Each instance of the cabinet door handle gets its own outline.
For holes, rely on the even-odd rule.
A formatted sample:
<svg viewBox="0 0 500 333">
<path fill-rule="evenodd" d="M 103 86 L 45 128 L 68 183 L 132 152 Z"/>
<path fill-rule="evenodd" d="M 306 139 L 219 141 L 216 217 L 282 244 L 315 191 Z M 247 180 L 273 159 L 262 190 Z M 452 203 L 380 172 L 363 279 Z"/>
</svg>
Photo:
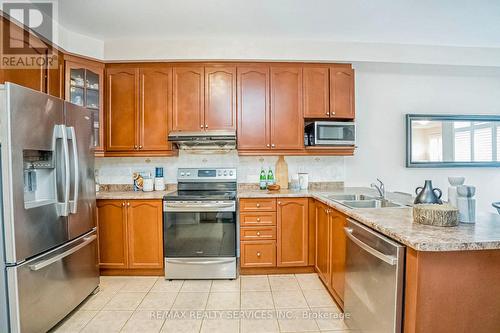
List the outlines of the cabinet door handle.
<svg viewBox="0 0 500 333">
<path fill-rule="evenodd" d="M 130 206 L 130 202 L 127 202 L 127 206 L 129 207 Z"/>
<path fill-rule="evenodd" d="M 261 235 L 259 231 L 255 234 L 258 236 L 260 236 Z"/>
<path fill-rule="evenodd" d="M 205 125 L 205 128 L 208 128 L 208 125 Z"/>
<path fill-rule="evenodd" d="M 282 204 L 281 201 L 278 201 L 278 205 L 281 205 Z"/>
<path fill-rule="evenodd" d="M 256 256 L 257 254 L 257 257 L 261 257 L 261 252 L 257 252 Z"/>
<path fill-rule="evenodd" d="M 269 148 L 270 146 L 270 144 L 265 145 Z"/>
<path fill-rule="evenodd" d="M 141 145 L 139 145 L 139 149 L 142 149 L 144 147 Z"/>
<path fill-rule="evenodd" d="M 125 202 L 123 202 L 122 205 L 123 208 L 125 206 Z"/>
<path fill-rule="evenodd" d="M 329 116 L 330 114 L 330 112 L 326 112 L 326 115 Z"/>
<path fill-rule="evenodd" d="M 275 144 L 271 144 L 271 147 L 274 148 L 275 148 Z"/>
<path fill-rule="evenodd" d="M 260 207 L 260 203 L 257 203 L 256 206 L 258 209 Z"/>
<path fill-rule="evenodd" d="M 259 222 L 261 221 L 260 218 L 257 218 L 256 221 Z"/>
<path fill-rule="evenodd" d="M 200 128 L 204 128 L 204 125 L 200 125 Z"/>
<path fill-rule="evenodd" d="M 138 149 L 138 146 L 136 145 L 134 145 L 134 149 Z"/>
</svg>

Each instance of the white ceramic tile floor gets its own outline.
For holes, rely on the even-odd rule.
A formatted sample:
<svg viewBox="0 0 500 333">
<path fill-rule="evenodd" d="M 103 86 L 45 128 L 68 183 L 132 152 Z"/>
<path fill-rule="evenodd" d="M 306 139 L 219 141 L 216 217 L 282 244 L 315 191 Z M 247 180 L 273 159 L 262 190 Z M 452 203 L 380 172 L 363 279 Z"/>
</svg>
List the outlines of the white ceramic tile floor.
<svg viewBox="0 0 500 333">
<path fill-rule="evenodd" d="M 278 332 L 347 332 L 348 328 L 341 319 L 340 312 L 316 274 L 290 274 L 282 275 L 242 276 L 234 281 L 226 280 L 203 280 L 167 281 L 162 277 L 101 277 L 100 292 L 91 296 L 57 326 L 52 332 L 74 333 L 79 332 L 189 332 L 198 333 L 202 332 L 255 333 Z"/>
</svg>

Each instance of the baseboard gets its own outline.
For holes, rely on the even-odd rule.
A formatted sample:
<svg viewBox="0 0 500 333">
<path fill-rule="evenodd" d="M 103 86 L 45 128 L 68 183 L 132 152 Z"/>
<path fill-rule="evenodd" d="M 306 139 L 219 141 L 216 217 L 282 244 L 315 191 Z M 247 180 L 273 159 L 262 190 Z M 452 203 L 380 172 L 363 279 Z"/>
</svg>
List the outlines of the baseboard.
<svg viewBox="0 0 500 333">
<path fill-rule="evenodd" d="M 164 274 L 164 270 L 162 269 L 113 269 L 101 268 L 100 271 L 100 275 L 107 276 L 163 276 Z"/>
<path fill-rule="evenodd" d="M 310 273 L 314 273 L 314 266 L 305 266 L 303 267 L 277 267 L 255 268 L 240 268 L 240 275 L 257 275 L 278 274 L 289 274 Z"/>
</svg>

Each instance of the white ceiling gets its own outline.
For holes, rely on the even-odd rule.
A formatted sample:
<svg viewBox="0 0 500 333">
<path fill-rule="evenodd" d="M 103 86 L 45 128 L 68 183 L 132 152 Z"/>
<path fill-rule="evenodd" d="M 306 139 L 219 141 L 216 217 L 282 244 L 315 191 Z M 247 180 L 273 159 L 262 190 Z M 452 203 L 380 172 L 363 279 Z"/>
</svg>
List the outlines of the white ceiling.
<svg viewBox="0 0 500 333">
<path fill-rule="evenodd" d="M 478 47 L 500 47 L 500 1 L 488 0 L 433 0 L 343 0 L 140 0 L 59 0 L 59 21 L 67 29 L 105 42 L 130 39 L 197 40 L 209 38 L 258 40 L 275 38 L 295 40 L 412 44 Z"/>
</svg>

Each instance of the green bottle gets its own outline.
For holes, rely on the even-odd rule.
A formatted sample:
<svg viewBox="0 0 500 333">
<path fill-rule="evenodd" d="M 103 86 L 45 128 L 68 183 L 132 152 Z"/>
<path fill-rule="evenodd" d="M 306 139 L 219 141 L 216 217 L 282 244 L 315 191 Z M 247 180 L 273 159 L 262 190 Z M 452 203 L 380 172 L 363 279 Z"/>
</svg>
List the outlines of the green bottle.
<svg viewBox="0 0 500 333">
<path fill-rule="evenodd" d="M 266 174 L 263 168 L 264 167 L 261 167 L 260 178 L 259 186 L 261 190 L 265 190 L 267 186 L 266 181 Z"/>
<path fill-rule="evenodd" d="M 267 176 L 267 185 L 271 185 L 275 183 L 274 177 L 271 167 L 269 167 L 269 170 Z"/>
</svg>

